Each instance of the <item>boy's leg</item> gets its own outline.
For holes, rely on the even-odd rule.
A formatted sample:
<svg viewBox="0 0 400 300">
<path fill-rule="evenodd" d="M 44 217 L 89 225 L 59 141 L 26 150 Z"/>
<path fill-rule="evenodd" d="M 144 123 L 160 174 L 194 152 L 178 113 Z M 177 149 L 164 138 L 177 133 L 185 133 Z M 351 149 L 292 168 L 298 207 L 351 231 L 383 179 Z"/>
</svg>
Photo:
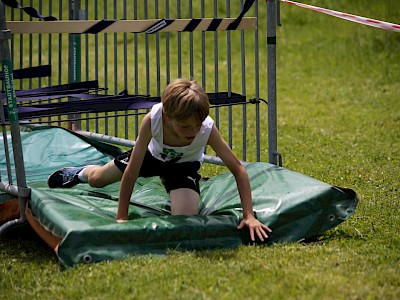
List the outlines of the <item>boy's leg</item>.
<svg viewBox="0 0 400 300">
<path fill-rule="evenodd" d="M 170 197 L 171 215 L 197 215 L 199 206 L 199 199 L 200 197 L 198 193 L 192 189 L 188 188 L 178 188 L 180 189 L 170 190 Z"/>
<path fill-rule="evenodd" d="M 78 174 L 86 167 L 67 167 L 60 169 L 56 171 L 50 175 L 47 182 L 49 187 L 52 188 L 70 188 L 82 182 L 79 178 Z"/>
<path fill-rule="evenodd" d="M 113 160 L 108 163 L 102 166 L 89 166 L 84 169 L 82 176 L 87 178 L 87 182 L 88 182 L 90 186 L 100 188 L 113 183 L 120 181 L 122 177 L 122 172 L 115 164 Z"/>
<path fill-rule="evenodd" d="M 201 178 L 200 174 L 198 172 L 201 166 L 201 162 L 194 162 L 172 163 L 164 163 L 159 167 L 162 175 L 160 176 L 165 187 L 170 196 L 171 215 L 198 215 L 200 199 L 200 189 L 199 182 Z"/>
<path fill-rule="evenodd" d="M 92 187 L 103 187 L 109 184 L 119 181 L 122 177 L 122 171 L 115 165 L 114 160 L 102 166 L 94 165 L 79 167 L 69 167 L 63 168 L 55 172 L 49 176 L 48 181 L 48 186 L 51 188 L 70 188 L 80 183 L 84 183 L 88 182 Z"/>
<path fill-rule="evenodd" d="M 49 176 L 48 181 L 48 186 L 51 188 L 69 188 L 81 183 L 88 183 L 93 187 L 103 187 L 107 185 L 121 180 L 123 172 L 127 165 L 132 151 L 127 151 L 108 163 L 102 166 L 94 165 L 79 167 L 68 167 L 60 169 Z"/>
</svg>

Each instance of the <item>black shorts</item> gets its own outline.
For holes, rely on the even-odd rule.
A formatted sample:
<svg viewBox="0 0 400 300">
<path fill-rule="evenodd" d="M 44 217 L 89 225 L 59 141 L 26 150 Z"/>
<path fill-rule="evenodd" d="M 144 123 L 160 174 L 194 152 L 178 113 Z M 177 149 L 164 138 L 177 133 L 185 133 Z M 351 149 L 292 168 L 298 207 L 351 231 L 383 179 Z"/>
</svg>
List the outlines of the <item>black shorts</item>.
<svg viewBox="0 0 400 300">
<path fill-rule="evenodd" d="M 199 161 L 178 163 L 174 162 L 163 162 L 153 157 L 149 151 L 146 151 L 145 157 L 139 174 L 140 177 L 148 177 L 159 176 L 168 193 L 172 190 L 180 188 L 188 188 L 193 190 L 200 194 L 199 182 L 201 178 L 199 171 L 201 164 Z M 125 171 L 131 155 L 132 150 L 124 153 L 115 158 L 114 163 L 123 173 Z"/>
</svg>

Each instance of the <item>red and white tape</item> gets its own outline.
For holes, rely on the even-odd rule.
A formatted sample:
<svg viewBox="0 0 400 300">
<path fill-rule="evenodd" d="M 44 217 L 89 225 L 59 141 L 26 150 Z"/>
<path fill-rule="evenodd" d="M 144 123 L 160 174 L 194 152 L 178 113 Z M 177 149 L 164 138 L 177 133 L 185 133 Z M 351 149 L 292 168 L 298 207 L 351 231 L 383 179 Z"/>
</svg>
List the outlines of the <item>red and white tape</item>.
<svg viewBox="0 0 400 300">
<path fill-rule="evenodd" d="M 400 32 L 400 25 L 392 23 L 377 20 L 341 12 L 327 9 L 314 6 L 306 4 L 296 2 L 288 0 L 279 0 L 283 2 L 301 7 L 319 12 L 326 14 L 343 19 L 354 22 L 391 31 Z"/>
</svg>

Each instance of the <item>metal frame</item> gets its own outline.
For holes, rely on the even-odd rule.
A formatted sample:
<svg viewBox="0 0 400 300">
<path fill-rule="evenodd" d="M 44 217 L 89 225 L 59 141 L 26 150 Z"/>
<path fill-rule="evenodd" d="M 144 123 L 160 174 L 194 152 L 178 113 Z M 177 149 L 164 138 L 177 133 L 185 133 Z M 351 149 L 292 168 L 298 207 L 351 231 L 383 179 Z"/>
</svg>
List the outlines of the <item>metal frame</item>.
<svg viewBox="0 0 400 300">
<path fill-rule="evenodd" d="M 0 58 L 4 77 L 3 84 L 6 96 L 6 100 L 9 114 L 11 137 L 14 156 L 15 170 L 17 182 L 17 187 L 13 184 L 11 176 L 10 167 L 9 152 L 6 153 L 9 184 L 5 186 L 1 181 L 0 189 L 4 190 L 18 197 L 20 210 L 20 218 L 6 223 L 0 227 L 0 234 L 10 227 L 15 225 L 24 223 L 26 221 L 25 210 L 26 203 L 30 195 L 30 190 L 27 186 L 25 174 L 24 161 L 22 151 L 22 147 L 19 124 L 14 84 L 13 75 L 13 67 L 10 54 L 9 45 L 9 41 L 11 38 L 11 32 L 6 28 L 5 17 L 5 11 L 3 3 L 0 1 Z M 0 111 L 2 129 L 4 141 L 7 145 L 7 138 L 4 115 L 3 100 L 1 100 Z"/>
</svg>

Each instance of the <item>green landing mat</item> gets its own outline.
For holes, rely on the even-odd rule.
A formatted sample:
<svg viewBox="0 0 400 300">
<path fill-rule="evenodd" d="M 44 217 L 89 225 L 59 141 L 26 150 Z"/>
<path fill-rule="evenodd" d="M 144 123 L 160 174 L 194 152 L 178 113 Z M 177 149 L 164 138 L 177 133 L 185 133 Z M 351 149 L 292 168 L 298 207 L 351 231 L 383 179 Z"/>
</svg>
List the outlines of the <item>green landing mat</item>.
<svg viewBox="0 0 400 300">
<path fill-rule="evenodd" d="M 139 178 L 132 195 L 128 223 L 119 223 L 115 222 L 118 200 L 119 182 L 98 190 L 83 183 L 71 189 L 48 189 L 46 182 L 48 175 L 61 167 L 72 165 L 101 164 L 108 161 L 121 150 L 86 138 L 82 138 L 64 129 L 56 127 L 41 127 L 22 133 L 24 158 L 28 184 L 32 189 L 29 205 L 33 215 L 45 229 L 62 238 L 58 248 L 58 256 L 62 266 L 69 267 L 79 263 L 88 263 L 116 259 L 122 259 L 130 255 L 141 254 L 165 254 L 169 249 L 184 250 L 224 248 L 233 248 L 250 242 L 248 229 L 236 230 L 242 216 L 241 205 L 234 178 L 229 172 L 219 174 L 202 183 L 200 211 L 199 216 L 170 216 L 168 197 L 158 177 L 148 178 Z M 319 235 L 348 219 L 355 211 L 358 201 L 356 193 L 352 190 L 333 186 L 301 174 L 267 163 L 250 163 L 246 167 L 251 183 L 254 210 L 258 219 L 273 230 L 266 242 L 257 244 L 269 245 L 282 242 L 294 242 Z M 0 172 L 4 175 L 5 163 L 0 157 Z"/>
</svg>

